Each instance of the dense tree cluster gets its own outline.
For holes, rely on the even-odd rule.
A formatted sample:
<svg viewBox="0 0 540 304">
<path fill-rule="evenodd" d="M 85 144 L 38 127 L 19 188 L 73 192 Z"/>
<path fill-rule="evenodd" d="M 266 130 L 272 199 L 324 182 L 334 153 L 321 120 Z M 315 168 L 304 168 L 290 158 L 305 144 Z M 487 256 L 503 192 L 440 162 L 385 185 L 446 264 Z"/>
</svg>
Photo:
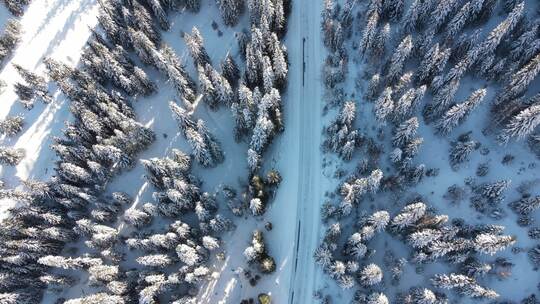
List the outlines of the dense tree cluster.
<svg viewBox="0 0 540 304">
<path fill-rule="evenodd" d="M 354 101 L 347 101 L 342 106 L 339 116 L 335 118 L 325 130 L 327 138 L 324 144 L 326 148 L 333 152 L 338 154 L 342 158 L 347 161 L 352 158 L 354 150 L 361 144 L 364 139 L 359 130 L 354 129 L 354 125 L 356 114 L 356 105 Z"/>
<path fill-rule="evenodd" d="M 538 94 L 529 97 L 540 69 L 538 63 L 539 42 L 538 22 L 534 14 L 528 14 L 524 1 L 505 1 L 499 6 L 497 1 L 385 1 L 373 0 L 365 2 L 325 0 L 321 20 L 323 40 L 329 54 L 324 64 L 322 77 L 326 88 L 325 98 L 329 107 L 342 107 L 326 129 L 325 147 L 330 151 L 351 158 L 347 134 L 359 132 L 362 143 L 366 143 L 366 156 L 359 152 L 360 160 L 353 174 L 346 176 L 346 168 L 336 170 L 335 178 L 346 177 L 336 191 L 340 196 L 329 195 L 321 213 L 324 221 L 340 220 L 329 225 L 323 244 L 316 250 L 315 259 L 344 289 L 352 286 L 338 280 L 350 274 L 343 265 L 357 257 L 368 259 L 372 250 L 363 240 L 369 240 L 375 232 L 357 219 L 365 217 L 366 201 L 395 200 L 424 178 L 438 175 L 438 169 L 414 163 L 429 126 L 433 126 L 437 135 L 445 137 L 456 131 L 470 116 L 479 121 L 477 114 L 488 115 L 485 135 L 499 132 L 498 141 L 505 143 L 512 139 L 527 139 L 532 149 L 540 154 L 540 142 L 536 131 L 540 118 L 537 114 Z M 414 250 L 410 263 L 443 262 L 453 264 L 460 273 L 442 275 L 433 280 L 435 287 L 454 289 L 467 297 L 492 299 L 498 296 L 495 292 L 480 285 L 480 274 L 495 273 L 495 264 L 481 265 L 474 256 L 481 254 L 492 255 L 514 244 L 515 237 L 502 235 L 503 226 L 468 226 L 457 220 L 447 224 L 448 217 L 433 214 L 433 209 L 416 200 L 387 222 L 391 234 L 407 242 Z M 505 214 L 500 205 L 510 181 L 476 183 L 472 178 L 465 183 L 471 188 L 471 206 L 477 210 L 497 219 Z M 450 144 L 449 159 L 451 167 L 457 171 L 477 149 L 482 156 L 490 152 L 466 132 Z M 345 101 L 361 91 L 366 102 L 360 100 L 359 104 L 373 111 L 373 119 L 364 117 L 366 129 L 354 130 L 342 120 L 344 110 L 354 114 L 355 104 Z M 398 303 L 446 303 L 446 295 L 420 286 L 402 294 Z M 537 207 L 535 195 L 527 194 L 509 205 L 523 218 L 519 221 L 532 223 L 530 215 Z M 386 299 L 364 286 L 356 295 L 352 303 L 388 303 Z M 347 74 L 352 62 L 356 65 L 363 60 L 354 90 L 350 90 Z M 362 229 L 347 240 L 348 248 L 338 246 L 349 226 Z M 391 166 L 382 167 L 380 156 L 388 141 L 393 149 L 388 154 Z M 387 264 L 393 278 L 401 276 L 399 258 Z M 444 287 L 434 282 L 449 280 L 457 276 L 467 284 Z M 486 24 L 499 8 L 502 18 L 492 26 Z M 480 178 L 488 174 L 487 163 L 483 163 L 476 172 Z M 376 185 L 377 196 L 368 195 L 370 180 Z M 449 195 L 460 195 L 459 201 L 468 198 L 468 192 L 455 191 Z M 530 235 L 537 236 L 536 230 L 531 228 Z M 373 175 L 361 177 L 379 171 L 381 176 Z M 483 99 L 493 99 L 489 106 Z M 528 256 L 537 256 L 532 249 Z M 376 130 L 377 140 L 371 137 Z M 480 108 L 492 107 L 487 112 Z M 358 217 L 352 221 L 350 214 Z M 353 25 L 360 24 L 358 31 Z"/>
</svg>

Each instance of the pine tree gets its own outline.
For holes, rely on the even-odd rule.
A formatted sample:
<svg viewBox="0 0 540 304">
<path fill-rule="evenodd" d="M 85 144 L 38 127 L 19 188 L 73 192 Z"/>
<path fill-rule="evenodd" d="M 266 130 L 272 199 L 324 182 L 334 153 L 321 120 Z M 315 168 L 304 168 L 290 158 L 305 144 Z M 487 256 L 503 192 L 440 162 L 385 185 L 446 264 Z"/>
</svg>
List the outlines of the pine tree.
<svg viewBox="0 0 540 304">
<path fill-rule="evenodd" d="M 427 86 L 423 85 L 417 88 L 411 88 L 398 100 L 393 113 L 393 120 L 397 122 L 401 121 L 406 118 L 411 116 L 415 112 L 424 96 Z"/>
<path fill-rule="evenodd" d="M 540 196 L 529 196 L 531 197 L 526 197 L 511 203 L 509 205 L 515 212 L 521 215 L 528 215 L 536 210 L 540 208 Z"/>
<path fill-rule="evenodd" d="M 26 85 L 19 84 L 15 86 L 16 92 L 21 98 L 20 94 L 24 94 L 23 92 L 19 92 L 19 90 L 25 90 L 20 87 L 28 88 L 32 93 L 32 97 L 35 95 L 39 96 L 41 100 L 45 103 L 49 103 L 52 101 L 52 97 L 49 95 L 47 85 L 45 78 L 29 71 L 21 66 L 16 64 L 13 64 L 14 67 L 26 83 Z"/>
<path fill-rule="evenodd" d="M 451 166 L 456 170 L 460 164 L 465 162 L 469 160 L 469 156 L 477 147 L 477 142 L 470 140 L 472 141 L 458 141 L 451 146 L 449 158 Z"/>
<path fill-rule="evenodd" d="M 136 227 L 142 227 L 147 225 L 150 223 L 152 216 L 143 211 L 136 209 L 130 209 L 126 211 L 124 215 L 124 219 L 127 223 L 132 225 Z"/>
<path fill-rule="evenodd" d="M 363 195 L 369 192 L 375 193 L 378 189 L 383 176 L 382 170 L 376 169 L 367 177 L 361 178 L 356 179 L 350 182 L 343 183 L 340 190 L 341 194 L 344 198 L 343 200 L 348 203 L 353 204 L 359 203 Z"/>
<path fill-rule="evenodd" d="M 409 7 L 403 19 L 402 24 L 402 31 L 405 35 L 406 34 L 413 32 L 417 26 L 419 21 L 420 15 L 420 10 L 422 5 L 422 1 L 420 0 L 414 0 L 410 6 Z"/>
<path fill-rule="evenodd" d="M 452 106 L 436 123 L 435 126 L 437 130 L 440 134 L 445 135 L 449 134 L 452 130 L 465 120 L 468 115 L 474 110 L 483 99 L 488 91 L 485 88 L 474 91 L 464 102 Z"/>
<path fill-rule="evenodd" d="M 497 105 L 519 96 L 524 92 L 540 71 L 540 54 L 537 54 L 534 58 L 529 61 L 526 65 L 512 76 L 510 81 L 497 96 L 495 100 L 495 104 Z"/>
<path fill-rule="evenodd" d="M 386 296 L 384 294 L 375 292 L 375 293 L 370 294 L 367 298 L 366 304 L 389 304 L 390 302 Z"/>
<path fill-rule="evenodd" d="M 378 12 L 374 11 L 368 16 L 367 23 L 362 34 L 362 38 L 361 39 L 359 48 L 362 55 L 371 52 L 374 44 L 377 38 L 377 28 L 380 16 Z"/>
<path fill-rule="evenodd" d="M 407 35 L 409 36 L 405 37 L 397 47 L 390 61 L 389 69 L 387 75 L 390 82 L 394 82 L 398 78 L 402 71 L 405 62 L 411 53 L 413 46 L 412 39 L 412 35 Z"/>
<path fill-rule="evenodd" d="M 160 1 L 158 0 L 146 0 L 153 14 L 157 19 L 160 26 L 163 30 L 168 31 L 170 28 L 170 24 L 168 20 L 167 14 Z"/>
<path fill-rule="evenodd" d="M 273 69 L 275 78 L 275 87 L 279 89 L 283 89 L 286 84 L 288 72 L 288 65 L 286 57 L 282 48 L 280 45 L 279 40 L 275 40 L 275 44 L 273 47 L 273 55 L 271 56 L 273 65 Z"/>
<path fill-rule="evenodd" d="M 465 3 L 453 18 L 449 22 L 446 27 L 445 36 L 446 41 L 452 41 L 456 36 L 458 34 L 462 31 L 466 24 L 474 13 L 474 9 L 470 1 Z"/>
<path fill-rule="evenodd" d="M 224 59 L 221 63 L 221 69 L 223 77 L 225 77 L 231 85 L 236 86 L 240 77 L 240 71 L 234 59 L 230 54 L 231 53 L 227 53 L 226 57 Z"/>
<path fill-rule="evenodd" d="M 380 122 L 384 122 L 394 110 L 394 103 L 392 99 L 392 92 L 393 92 L 391 87 L 387 87 L 379 97 L 376 101 L 374 109 L 376 118 Z"/>
<path fill-rule="evenodd" d="M 385 14 L 392 22 L 396 22 L 400 20 L 402 18 L 404 10 L 404 1 L 402 0 L 397 0 L 393 1 L 387 1 L 383 2 L 383 10 Z"/>
<path fill-rule="evenodd" d="M 139 257 L 136 260 L 137 263 L 147 267 L 163 268 L 168 266 L 172 264 L 173 260 L 167 255 L 163 254 L 156 254 L 152 255 L 148 255 Z"/>
<path fill-rule="evenodd" d="M 121 304 L 125 303 L 125 301 L 121 296 L 106 294 L 108 293 L 98 293 L 94 294 L 82 297 L 81 298 L 71 299 L 64 302 L 66 304 L 103 304 L 107 303 L 114 304 Z"/>
<path fill-rule="evenodd" d="M 247 157 L 248 167 L 252 173 L 254 173 L 259 169 L 261 162 L 261 155 L 251 149 L 248 149 Z"/>
<path fill-rule="evenodd" d="M 366 286 L 371 286 L 377 284 L 381 282 L 383 277 L 383 273 L 379 266 L 375 264 L 370 264 L 363 268 L 359 274 L 359 280 L 362 285 L 368 287 Z"/>
<path fill-rule="evenodd" d="M 438 3 L 438 4 L 435 8 L 431 13 L 431 20 L 429 21 L 429 25 L 432 30 L 438 31 L 441 25 L 445 23 L 447 18 L 450 14 L 450 13 L 456 9 L 457 5 L 459 5 L 459 0 L 449 0 L 447 1 L 443 1 Z"/>
<path fill-rule="evenodd" d="M 16 116 L 10 117 L 8 116 L 7 118 L 1 121 L 0 122 L 0 134 L 6 135 L 9 136 L 13 136 L 20 132 L 22 130 L 24 123 L 23 117 L 21 116 Z"/>
<path fill-rule="evenodd" d="M 367 89 L 365 95 L 364 95 L 366 99 L 371 101 L 376 99 L 375 98 L 379 95 L 380 90 L 381 80 L 380 74 L 377 73 L 372 76 Z"/>
<path fill-rule="evenodd" d="M 461 288 L 475 283 L 475 280 L 471 278 L 464 275 L 452 273 L 448 275 L 444 274 L 438 274 L 433 277 L 431 281 L 434 286 L 438 288 L 445 289 Z"/>
<path fill-rule="evenodd" d="M 488 289 L 484 288 L 477 284 L 472 284 L 464 287 L 461 293 L 470 297 L 475 298 L 495 299 L 499 297 L 499 296 L 495 291 Z"/>
<path fill-rule="evenodd" d="M 263 74 L 263 84 L 264 92 L 270 92 L 274 85 L 274 81 L 275 77 L 271 62 L 270 63 L 270 58 L 264 55 L 263 60 L 263 65 L 262 70 Z"/>
<path fill-rule="evenodd" d="M 239 17 L 241 16 L 244 10 L 244 0 L 216 0 L 219 8 L 225 25 L 230 26 L 235 26 L 238 22 Z"/>
<path fill-rule="evenodd" d="M 392 140 L 392 144 L 396 147 L 402 147 L 406 143 L 410 141 L 416 134 L 419 125 L 417 117 L 413 117 L 400 124 L 396 129 L 395 134 Z"/>
<path fill-rule="evenodd" d="M 432 104 L 425 108 L 424 115 L 427 120 L 432 120 L 438 118 L 443 112 L 447 110 L 447 107 L 451 104 L 458 89 L 460 84 L 460 79 L 450 81 L 450 82 L 445 85 L 434 95 L 433 99 Z"/>
<path fill-rule="evenodd" d="M 257 118 L 250 143 L 250 147 L 256 152 L 261 153 L 266 147 L 270 142 L 273 135 L 275 131 L 275 126 L 271 119 L 270 119 L 266 113 L 263 113 Z"/>
<path fill-rule="evenodd" d="M 12 53 L 15 48 L 19 42 L 21 38 L 20 37 L 22 33 L 21 25 L 17 20 L 13 19 L 9 19 L 6 24 L 3 33 L 0 37 L 0 62 L 1 62 Z"/>
<path fill-rule="evenodd" d="M 18 165 L 22 159 L 25 155 L 25 151 L 23 149 L 19 148 L 0 147 L 0 164 L 12 166 Z"/>
<path fill-rule="evenodd" d="M 503 142 L 507 142 L 510 138 L 514 137 L 518 139 L 522 139 L 532 133 L 540 123 L 540 104 L 537 105 L 535 104 L 523 110 L 513 117 L 511 119 L 503 130 L 501 138 Z"/>
<path fill-rule="evenodd" d="M 516 238 L 512 236 L 502 236 L 490 234 L 478 234 L 474 240 L 474 247 L 476 251 L 486 254 L 493 255 L 499 251 L 503 250 L 509 246 L 514 245 Z"/>
<path fill-rule="evenodd" d="M 207 64 L 211 65 L 211 61 L 209 56 L 204 46 L 204 42 L 201 34 L 197 28 L 193 26 L 191 35 L 184 32 L 184 40 L 189 50 L 195 64 L 195 66 L 206 66 Z"/>
<path fill-rule="evenodd" d="M 392 219 L 391 224 L 395 229 L 400 230 L 415 224 L 417 221 L 425 215 L 427 206 L 423 202 L 418 202 L 405 206 L 399 214 Z"/>
<path fill-rule="evenodd" d="M 323 243 L 315 250 L 314 257 L 316 263 L 321 266 L 325 269 L 330 266 L 332 259 L 333 261 L 333 256 L 332 252 L 329 247 L 326 243 Z"/>
</svg>

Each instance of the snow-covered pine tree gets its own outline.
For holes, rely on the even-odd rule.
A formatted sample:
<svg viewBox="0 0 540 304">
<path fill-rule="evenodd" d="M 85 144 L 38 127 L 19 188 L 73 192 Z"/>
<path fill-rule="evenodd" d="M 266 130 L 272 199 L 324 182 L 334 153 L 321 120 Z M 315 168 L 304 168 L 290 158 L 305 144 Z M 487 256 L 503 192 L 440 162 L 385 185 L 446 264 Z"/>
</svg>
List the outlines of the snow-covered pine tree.
<svg viewBox="0 0 540 304">
<path fill-rule="evenodd" d="M 18 20 L 13 19 L 9 19 L 5 26 L 4 31 L 0 37 L 0 62 L 1 62 L 12 53 L 16 46 L 19 42 L 21 38 L 20 37 L 22 33 L 21 25 Z"/>
<path fill-rule="evenodd" d="M 394 109 L 392 117 L 395 122 L 400 122 L 414 114 L 425 94 L 427 87 L 425 84 L 417 88 L 411 88 L 401 96 L 397 102 Z"/>
<path fill-rule="evenodd" d="M 276 40 L 273 48 L 272 63 L 275 79 L 275 87 L 281 90 L 285 87 L 287 79 L 288 71 L 288 65 L 287 61 L 286 56 L 278 40 Z"/>
<path fill-rule="evenodd" d="M 452 130 L 465 120 L 468 115 L 474 110 L 483 99 L 487 93 L 487 89 L 483 88 L 475 91 L 464 101 L 462 103 L 456 104 L 449 109 L 435 124 L 436 129 L 440 134 L 445 135 L 449 134 Z"/>
<path fill-rule="evenodd" d="M 87 304 L 108 303 L 114 303 L 116 304 L 125 303 L 125 299 L 121 296 L 108 294 L 106 293 L 97 293 L 89 295 L 78 298 L 70 299 L 64 302 L 66 304 Z"/>
<path fill-rule="evenodd" d="M 434 95 L 432 102 L 432 104 L 428 105 L 424 108 L 424 116 L 426 120 L 431 121 L 438 118 L 446 111 L 448 106 L 451 104 L 458 89 L 460 84 L 460 79 L 455 79 L 442 86 Z"/>
<path fill-rule="evenodd" d="M 370 286 L 377 284 L 381 282 L 383 277 L 383 273 L 379 266 L 375 264 L 369 264 L 360 271 L 358 279 L 362 285 L 367 287 Z"/>
<path fill-rule="evenodd" d="M 460 1 L 456 0 L 449 0 L 447 1 L 442 1 L 438 3 L 434 10 L 430 12 L 431 18 L 429 24 L 430 29 L 437 32 L 440 28 L 447 20 L 447 19 L 460 3 Z"/>
<path fill-rule="evenodd" d="M 469 141 L 456 141 L 452 146 L 450 150 L 449 160 L 451 167 L 455 170 L 457 170 L 458 166 L 463 163 L 469 160 L 469 156 L 477 147 L 477 142 L 471 140 Z"/>
<path fill-rule="evenodd" d="M 515 243 L 516 239 L 514 236 L 505 236 L 483 233 L 485 234 L 478 234 L 474 240 L 474 247 L 476 251 L 486 254 L 493 255 L 499 251 L 506 249 L 508 246 L 512 246 Z"/>
<path fill-rule="evenodd" d="M 364 97 L 368 100 L 373 101 L 379 96 L 381 83 L 381 79 L 380 74 L 376 73 L 371 78 L 365 93 Z"/>
<path fill-rule="evenodd" d="M 410 141 L 416 134 L 419 125 L 417 117 L 414 117 L 407 120 L 402 123 L 396 128 L 395 133 L 392 140 L 393 147 L 402 147 L 406 143 Z"/>
<path fill-rule="evenodd" d="M 471 278 L 464 275 L 451 273 L 450 275 L 444 274 L 438 274 L 433 277 L 431 281 L 434 286 L 438 288 L 445 289 L 462 288 L 466 286 L 471 284 L 475 284 L 475 279 Z"/>
<path fill-rule="evenodd" d="M 195 66 L 205 66 L 209 63 L 211 66 L 211 61 L 209 56 L 204 46 L 204 41 L 201 34 L 197 28 L 193 26 L 191 35 L 187 33 L 184 33 L 184 40 L 189 50 L 195 64 Z"/>
<path fill-rule="evenodd" d="M 404 1 L 402 0 L 394 0 L 392 1 L 384 1 L 383 4 L 383 14 L 393 22 L 395 23 L 399 21 L 402 17 L 404 12 Z"/>
<path fill-rule="evenodd" d="M 540 71 L 540 53 L 533 58 L 522 68 L 513 75 L 512 75 L 510 80 L 508 84 L 499 92 L 494 101 L 495 105 L 500 104 L 514 98 L 518 97 L 525 92 L 529 85 L 535 78 Z"/>
<path fill-rule="evenodd" d="M 515 212 L 521 215 L 527 215 L 531 213 L 540 208 L 540 196 L 528 196 L 530 197 L 525 197 L 511 203 L 509 205 Z"/>
<path fill-rule="evenodd" d="M 371 53 L 374 44 L 375 44 L 377 37 L 377 29 L 380 16 L 379 11 L 375 10 L 368 15 L 367 23 L 363 30 L 362 37 L 360 42 L 359 49 L 361 54 Z"/>
<path fill-rule="evenodd" d="M 240 17 L 244 11 L 244 0 L 216 0 L 222 16 L 225 25 L 230 26 L 234 26 L 237 24 Z"/>
<path fill-rule="evenodd" d="M 412 36 L 408 35 L 402 40 L 395 50 L 389 63 L 389 69 L 387 74 L 387 78 L 389 82 L 393 82 L 398 79 L 398 78 L 402 72 L 403 67 L 405 62 L 411 53 L 413 47 Z"/>
<path fill-rule="evenodd" d="M 220 65 L 223 77 L 225 77 L 232 86 L 236 87 L 237 83 L 240 78 L 240 71 L 234 59 L 230 53 L 227 53 L 226 57 L 223 60 Z"/>
<path fill-rule="evenodd" d="M 391 28 L 389 23 L 387 23 L 383 26 L 382 26 L 375 39 L 371 48 L 371 53 L 370 53 L 374 58 L 375 59 L 382 58 L 385 54 L 387 48 L 387 44 L 389 44 L 391 32 Z"/>
<path fill-rule="evenodd" d="M 270 142 L 275 132 L 275 125 L 272 121 L 267 113 L 260 113 L 256 121 L 252 137 L 250 143 L 250 147 L 255 151 L 259 153 L 263 153 L 262 152 Z"/>
<path fill-rule="evenodd" d="M 150 8 L 155 18 L 157 19 L 158 23 L 163 30 L 168 31 L 170 28 L 170 24 L 168 19 L 167 14 L 160 1 L 158 0 L 145 0 Z"/>
<path fill-rule="evenodd" d="M 519 140 L 524 138 L 533 132 L 540 123 L 540 104 L 535 104 L 526 108 L 510 119 L 510 120 L 504 128 L 500 137 L 498 138 L 503 142 L 507 142 L 511 138 L 516 138 Z"/>
<path fill-rule="evenodd" d="M 393 92 L 391 87 L 386 87 L 375 103 L 374 109 L 377 120 L 381 123 L 385 122 L 389 116 L 393 113 L 394 109 L 394 103 L 392 99 L 392 94 Z"/>
<path fill-rule="evenodd" d="M 446 41 L 453 41 L 457 35 L 461 32 L 474 13 L 474 9 L 470 0 L 464 4 L 449 22 L 446 26 L 446 29 L 444 34 Z"/>
<path fill-rule="evenodd" d="M 25 151 L 23 149 L 19 148 L 0 147 L 0 164 L 12 166 L 18 165 L 22 159 L 25 155 Z"/>
<path fill-rule="evenodd" d="M 24 124 L 24 120 L 22 116 L 8 116 L 7 118 L 1 121 L 0 122 L 0 134 L 6 135 L 9 136 L 13 136 L 20 132 L 22 129 Z"/>
<path fill-rule="evenodd" d="M 394 228 L 394 229 L 401 230 L 414 224 L 421 218 L 425 215 L 427 207 L 423 202 L 418 202 L 405 206 L 399 214 L 392 219 L 391 224 Z"/>
</svg>

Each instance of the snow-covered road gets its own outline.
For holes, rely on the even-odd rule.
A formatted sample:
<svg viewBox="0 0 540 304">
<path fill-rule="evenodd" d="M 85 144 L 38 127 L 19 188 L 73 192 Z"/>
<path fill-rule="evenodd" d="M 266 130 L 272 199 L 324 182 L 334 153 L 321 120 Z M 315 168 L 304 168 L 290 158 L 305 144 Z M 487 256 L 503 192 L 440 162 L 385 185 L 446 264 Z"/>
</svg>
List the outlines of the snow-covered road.
<svg viewBox="0 0 540 304">
<path fill-rule="evenodd" d="M 287 46 L 298 50 L 291 53 L 291 72 L 292 82 L 300 84 L 290 90 L 290 101 L 297 100 L 299 107 L 297 113 L 292 113 L 299 121 L 299 145 L 297 202 L 295 236 L 295 245 L 292 260 L 292 271 L 288 303 L 313 303 L 312 297 L 318 281 L 321 277 L 320 270 L 316 269 L 312 256 L 317 244 L 321 232 L 320 217 L 320 207 L 323 202 L 324 186 L 322 168 L 322 155 L 320 151 L 322 139 L 322 115 L 323 105 L 322 101 L 323 91 L 321 76 L 324 52 L 324 47 L 322 43 L 320 27 L 320 20 L 322 5 L 322 0 L 298 0 L 294 2 L 292 21 L 289 31 L 291 36 L 289 40 L 297 43 Z"/>
</svg>

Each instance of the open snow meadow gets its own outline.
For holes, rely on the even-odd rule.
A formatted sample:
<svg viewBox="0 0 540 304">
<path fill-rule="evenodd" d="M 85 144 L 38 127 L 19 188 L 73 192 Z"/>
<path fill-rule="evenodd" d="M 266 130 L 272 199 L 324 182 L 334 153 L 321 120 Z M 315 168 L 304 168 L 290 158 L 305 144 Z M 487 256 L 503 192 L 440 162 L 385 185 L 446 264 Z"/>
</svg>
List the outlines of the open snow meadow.
<svg viewBox="0 0 540 304">
<path fill-rule="evenodd" d="M 0 304 L 199 304 L 342 304 L 451 304 L 455 303 L 540 304 L 540 2 L 535 0 L 0 0 Z"/>
</svg>

